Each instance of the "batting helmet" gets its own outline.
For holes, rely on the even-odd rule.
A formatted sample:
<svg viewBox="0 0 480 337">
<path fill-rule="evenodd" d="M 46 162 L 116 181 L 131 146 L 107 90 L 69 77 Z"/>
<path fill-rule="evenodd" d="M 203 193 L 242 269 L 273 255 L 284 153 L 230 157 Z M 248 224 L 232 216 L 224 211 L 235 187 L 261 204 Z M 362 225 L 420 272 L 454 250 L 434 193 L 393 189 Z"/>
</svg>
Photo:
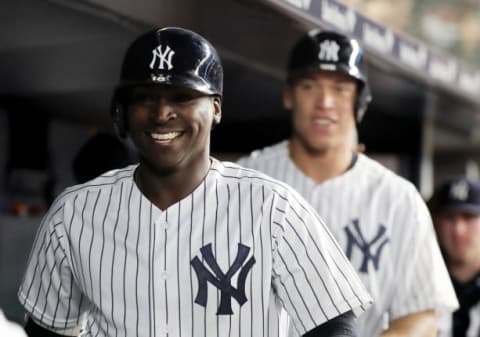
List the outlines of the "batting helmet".
<svg viewBox="0 0 480 337">
<path fill-rule="evenodd" d="M 358 84 L 358 90 L 355 105 L 355 117 L 357 122 L 360 122 L 371 99 L 371 95 L 368 83 L 366 66 L 362 50 L 357 40 L 338 33 L 333 31 L 312 30 L 306 34 L 295 44 L 290 53 L 287 68 L 287 81 L 291 84 L 308 73 L 316 70 L 340 72 L 348 75 L 356 79 Z"/>
<path fill-rule="evenodd" d="M 186 29 L 174 27 L 168 27 L 154 29 L 143 34 L 134 41 L 127 50 L 123 62 L 119 84 L 117 85 L 113 96 L 112 111 L 115 126 L 120 136 L 125 138 L 126 130 L 124 110 L 126 93 L 130 88 L 140 86 L 170 85 L 192 89 L 207 95 L 214 95 L 222 97 L 223 85 L 223 69 L 218 54 L 215 49 L 205 38 L 194 32 Z"/>
</svg>

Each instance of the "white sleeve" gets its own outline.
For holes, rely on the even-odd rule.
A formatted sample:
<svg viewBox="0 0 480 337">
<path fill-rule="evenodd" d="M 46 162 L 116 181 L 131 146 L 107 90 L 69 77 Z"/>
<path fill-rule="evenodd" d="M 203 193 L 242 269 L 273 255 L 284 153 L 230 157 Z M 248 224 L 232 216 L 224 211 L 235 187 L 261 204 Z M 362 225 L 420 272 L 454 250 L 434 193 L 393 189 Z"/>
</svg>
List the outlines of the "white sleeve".
<svg viewBox="0 0 480 337">
<path fill-rule="evenodd" d="M 27 337 L 26 333 L 25 332 L 21 326 L 13 322 L 8 321 L 4 315 L 2 310 L 0 310 L 0 336 L 17 337 Z"/>
<path fill-rule="evenodd" d="M 273 282 L 283 306 L 290 316 L 292 327 L 298 335 L 302 335 L 332 318 L 351 310 L 358 314 L 371 304 L 371 298 L 365 289 L 355 271 L 327 228 L 315 212 L 299 195 L 295 194 L 294 200 L 278 200 L 272 219 L 276 251 L 274 253 L 274 278 Z"/>
<path fill-rule="evenodd" d="M 58 206 L 54 204 L 42 221 L 33 244 L 23 281 L 18 292 L 20 302 L 32 318 L 41 325 L 55 330 L 73 328 L 79 325 L 81 315 L 85 310 L 87 303 L 77 285 L 71 267 L 69 241 L 64 230 L 63 211 L 63 205 Z"/>
<path fill-rule="evenodd" d="M 395 220 L 396 226 L 400 226 L 405 231 L 404 242 L 398 242 L 398 259 L 397 272 L 405 281 L 398 284 L 390 312 L 392 320 L 411 313 L 431 309 L 435 309 L 450 313 L 458 308 L 458 303 L 453 287 L 437 242 L 430 215 L 426 206 L 419 194 L 415 191 L 409 200 L 400 200 Z"/>
</svg>

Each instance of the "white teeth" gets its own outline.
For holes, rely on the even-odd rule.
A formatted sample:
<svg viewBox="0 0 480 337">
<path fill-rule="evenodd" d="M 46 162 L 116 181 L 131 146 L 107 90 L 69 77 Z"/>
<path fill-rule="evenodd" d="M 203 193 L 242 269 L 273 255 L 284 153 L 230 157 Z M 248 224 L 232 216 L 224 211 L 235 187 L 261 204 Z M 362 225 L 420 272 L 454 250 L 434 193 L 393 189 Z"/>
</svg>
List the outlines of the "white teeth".
<svg viewBox="0 0 480 337">
<path fill-rule="evenodd" d="M 322 119 L 318 118 L 313 121 L 317 124 L 326 125 L 331 124 L 331 121 L 327 119 Z"/>
<path fill-rule="evenodd" d="M 167 133 L 151 133 L 151 137 L 156 140 L 162 141 L 166 141 L 171 140 L 179 136 L 180 134 L 180 132 L 171 132 Z"/>
</svg>

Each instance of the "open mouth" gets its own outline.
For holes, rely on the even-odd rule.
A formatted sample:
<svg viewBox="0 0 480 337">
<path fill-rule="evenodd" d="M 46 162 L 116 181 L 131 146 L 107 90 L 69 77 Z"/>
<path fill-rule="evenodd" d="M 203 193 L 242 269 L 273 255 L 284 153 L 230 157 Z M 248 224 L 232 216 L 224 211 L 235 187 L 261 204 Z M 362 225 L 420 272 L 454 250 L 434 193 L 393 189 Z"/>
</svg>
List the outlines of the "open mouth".
<svg viewBox="0 0 480 337">
<path fill-rule="evenodd" d="M 314 118 L 313 121 L 314 124 L 319 125 L 324 125 L 324 126 L 328 125 L 335 124 L 335 123 L 336 122 L 329 118 Z"/>
<path fill-rule="evenodd" d="M 181 136 L 182 133 L 177 131 L 173 131 L 175 132 L 157 133 L 150 133 L 150 137 L 156 141 L 156 142 L 167 143 L 172 141 L 177 138 Z"/>
</svg>

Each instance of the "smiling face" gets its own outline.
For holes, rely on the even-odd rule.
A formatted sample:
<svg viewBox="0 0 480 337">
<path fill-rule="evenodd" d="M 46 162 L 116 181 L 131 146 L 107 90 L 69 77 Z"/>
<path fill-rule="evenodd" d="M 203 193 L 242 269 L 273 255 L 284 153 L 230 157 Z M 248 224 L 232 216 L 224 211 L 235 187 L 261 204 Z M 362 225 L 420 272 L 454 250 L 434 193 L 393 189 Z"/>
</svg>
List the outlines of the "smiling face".
<svg viewBox="0 0 480 337">
<path fill-rule="evenodd" d="M 299 144 L 309 153 L 323 153 L 327 151 L 344 148 L 350 150 L 352 133 L 355 129 L 354 106 L 357 87 L 355 78 L 339 73 L 327 71 L 318 71 L 309 74 L 286 88 L 284 94 L 284 107 L 288 110 L 292 110 L 293 126 L 293 132 L 292 141 Z"/>
<path fill-rule="evenodd" d="M 139 152 L 140 166 L 161 174 L 166 174 L 183 170 L 194 170 L 198 167 L 205 167 L 209 160 L 210 132 L 213 125 L 219 122 L 221 114 L 220 99 L 216 97 L 206 95 L 192 89 L 169 86 L 151 86 L 147 87 L 138 87 L 129 91 L 127 98 L 127 121 L 128 131 Z"/>
</svg>

